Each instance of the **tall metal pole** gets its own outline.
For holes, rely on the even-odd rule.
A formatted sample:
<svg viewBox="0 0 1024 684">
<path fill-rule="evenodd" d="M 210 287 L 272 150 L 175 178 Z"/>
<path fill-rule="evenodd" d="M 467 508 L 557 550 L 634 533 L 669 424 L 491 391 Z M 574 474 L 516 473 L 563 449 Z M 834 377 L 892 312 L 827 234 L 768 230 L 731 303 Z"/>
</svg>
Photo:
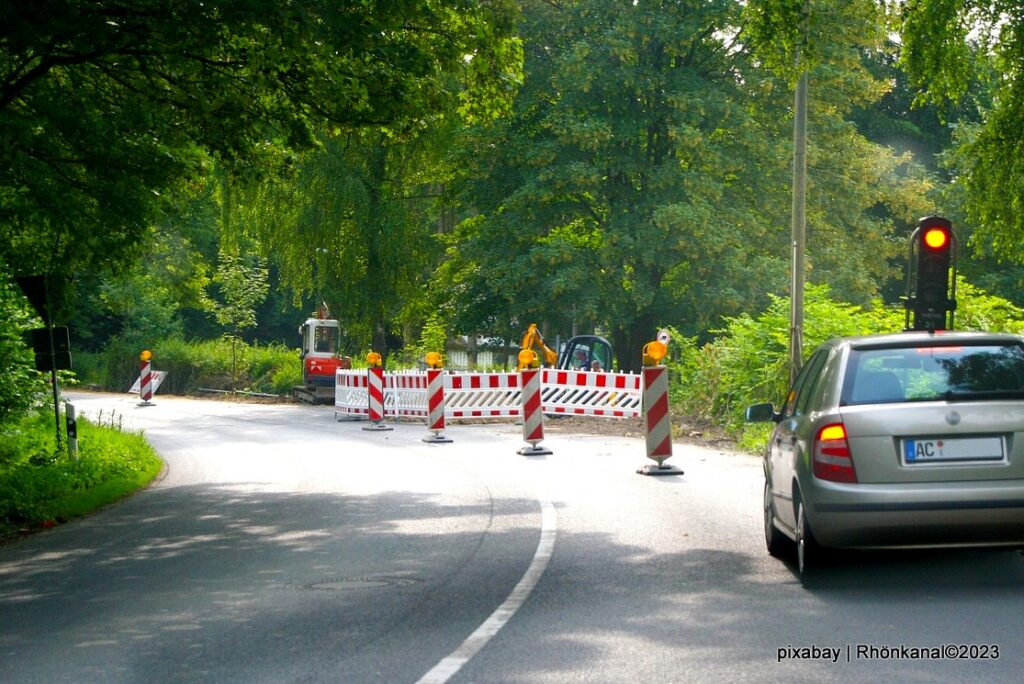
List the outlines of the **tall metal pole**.
<svg viewBox="0 0 1024 684">
<path fill-rule="evenodd" d="M 49 340 L 49 355 L 51 375 L 51 383 L 54 409 L 56 444 L 58 452 L 63 449 L 60 421 L 59 396 L 59 387 L 56 366 L 55 339 L 52 322 L 48 316 L 46 322 Z"/>
<path fill-rule="evenodd" d="M 790 346 L 790 382 L 794 381 L 800 369 L 802 361 L 805 264 L 806 222 L 806 161 L 808 80 L 807 71 L 803 69 L 797 83 L 795 96 L 792 217 L 792 260 Z"/>
</svg>

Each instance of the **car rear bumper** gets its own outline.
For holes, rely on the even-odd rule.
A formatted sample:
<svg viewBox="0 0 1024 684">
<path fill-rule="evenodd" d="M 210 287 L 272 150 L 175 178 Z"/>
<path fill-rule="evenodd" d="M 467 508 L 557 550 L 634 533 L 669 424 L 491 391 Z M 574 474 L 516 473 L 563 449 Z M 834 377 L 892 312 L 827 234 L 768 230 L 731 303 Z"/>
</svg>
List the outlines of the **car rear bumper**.
<svg viewBox="0 0 1024 684">
<path fill-rule="evenodd" d="M 847 485 L 816 480 L 806 491 L 810 526 L 817 540 L 824 546 L 841 547 L 957 546 L 1024 545 L 1024 480 L 972 482 L 880 485 Z"/>
</svg>

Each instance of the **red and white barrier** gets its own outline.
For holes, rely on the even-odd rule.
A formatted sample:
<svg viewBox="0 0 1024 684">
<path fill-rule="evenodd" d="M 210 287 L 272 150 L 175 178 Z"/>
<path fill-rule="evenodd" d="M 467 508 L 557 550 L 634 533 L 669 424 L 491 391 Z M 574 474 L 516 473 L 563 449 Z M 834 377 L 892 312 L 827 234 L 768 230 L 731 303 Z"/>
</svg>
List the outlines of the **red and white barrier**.
<svg viewBox="0 0 1024 684">
<path fill-rule="evenodd" d="M 423 438 L 423 442 L 434 443 L 451 443 L 453 440 L 443 435 L 445 424 L 444 374 L 442 370 L 433 368 L 426 371 L 427 389 L 427 404 L 428 408 L 427 423 L 428 435 Z"/>
<path fill-rule="evenodd" d="M 543 402 L 544 412 L 560 414 L 623 418 L 640 416 L 642 402 L 641 379 L 639 375 L 616 373 L 543 369 Z"/>
<path fill-rule="evenodd" d="M 140 362 L 140 374 L 139 381 L 141 405 L 150 405 L 153 394 L 153 377 L 151 365 L 151 361 L 147 359 Z"/>
<path fill-rule="evenodd" d="M 447 418 L 470 419 L 495 418 L 506 417 L 510 418 L 519 417 L 521 413 L 520 400 L 520 378 L 518 373 L 474 373 L 449 375 L 445 376 L 446 388 L 446 405 L 445 412 Z"/>
<path fill-rule="evenodd" d="M 428 377 L 423 372 L 417 371 L 398 371 L 385 374 L 385 397 L 384 401 L 386 414 L 390 417 L 426 419 L 428 415 Z"/>
<path fill-rule="evenodd" d="M 520 372 L 522 389 L 521 398 L 521 412 L 523 428 L 523 439 L 529 446 L 522 447 L 516 452 L 521 455 L 548 455 L 552 454 L 551 450 L 538 445 L 544 439 L 543 428 L 543 414 L 541 398 L 541 379 L 542 373 L 540 369 L 524 369 Z"/>
<path fill-rule="evenodd" d="M 394 429 L 382 423 L 385 417 L 384 396 L 384 372 L 381 366 L 372 366 L 367 369 L 368 397 L 368 416 L 371 424 L 362 428 L 366 430 L 381 431 Z"/>
<path fill-rule="evenodd" d="M 637 471 L 641 474 L 683 474 L 680 470 L 663 462 L 672 456 L 671 426 L 668 397 L 668 372 L 666 366 L 659 365 L 642 368 L 643 386 L 643 406 L 647 456 L 656 462 L 656 466 L 647 465 Z"/>
<path fill-rule="evenodd" d="M 446 419 L 522 418 L 524 442 L 529 444 L 516 452 L 525 455 L 544 455 L 553 453 L 539 444 L 543 439 L 543 413 L 623 418 L 642 417 L 645 426 L 647 457 L 656 462 L 637 471 L 645 475 L 682 474 L 682 470 L 664 463 L 672 454 L 671 427 L 668 399 L 668 370 L 664 365 L 645 366 L 641 375 L 549 369 L 526 369 L 518 373 L 446 373 L 439 368 L 385 374 L 380 366 L 371 366 L 366 372 L 338 369 L 336 376 L 335 416 L 368 418 L 372 424 L 364 430 L 391 430 L 382 423 L 386 417 L 424 418 L 432 435 L 423 438 L 426 442 L 452 441 L 442 436 Z M 663 357 L 650 354 L 656 364 Z M 645 364 L 649 362 L 645 346 Z"/>
<path fill-rule="evenodd" d="M 642 415 L 642 376 L 618 373 L 543 369 L 541 373 L 541 402 L 543 412 L 547 413 L 614 418 L 636 418 Z M 506 373 L 447 373 L 443 375 L 446 418 L 464 420 L 521 417 L 520 376 L 516 372 Z M 428 379 L 422 370 L 385 373 L 384 410 L 386 417 L 427 419 L 428 415 Z M 368 417 L 366 372 L 338 369 L 336 376 L 335 416 Z"/>
<path fill-rule="evenodd" d="M 340 369 L 336 371 L 335 408 L 335 419 L 340 415 L 348 417 L 365 418 L 369 415 L 368 375 L 365 371 L 349 369 L 344 370 Z"/>
</svg>

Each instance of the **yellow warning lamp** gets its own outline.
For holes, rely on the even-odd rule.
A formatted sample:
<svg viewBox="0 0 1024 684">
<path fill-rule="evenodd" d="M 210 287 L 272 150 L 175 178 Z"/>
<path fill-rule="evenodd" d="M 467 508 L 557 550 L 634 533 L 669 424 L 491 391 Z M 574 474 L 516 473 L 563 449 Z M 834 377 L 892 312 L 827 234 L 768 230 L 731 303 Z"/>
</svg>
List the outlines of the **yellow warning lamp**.
<svg viewBox="0 0 1024 684">
<path fill-rule="evenodd" d="M 152 352 L 149 350 L 143 350 L 140 354 L 140 360 L 144 362 L 149 362 L 152 358 Z"/>
<path fill-rule="evenodd" d="M 437 352 L 427 352 L 425 356 L 425 362 L 428 367 L 432 369 L 440 369 L 443 367 L 443 363 L 441 354 Z"/>
<path fill-rule="evenodd" d="M 540 364 L 538 355 L 533 349 L 522 349 L 518 354 L 518 361 L 517 370 L 522 370 L 528 368 L 539 368 Z"/>
<path fill-rule="evenodd" d="M 380 367 L 382 364 L 382 358 L 380 353 L 375 352 L 371 352 L 367 354 L 366 359 L 367 363 L 372 367 Z"/>
<path fill-rule="evenodd" d="M 657 341 L 653 341 L 644 345 L 642 352 L 643 357 L 642 361 L 644 366 L 656 366 L 661 364 L 661 360 L 667 355 L 667 347 L 664 343 Z"/>
</svg>

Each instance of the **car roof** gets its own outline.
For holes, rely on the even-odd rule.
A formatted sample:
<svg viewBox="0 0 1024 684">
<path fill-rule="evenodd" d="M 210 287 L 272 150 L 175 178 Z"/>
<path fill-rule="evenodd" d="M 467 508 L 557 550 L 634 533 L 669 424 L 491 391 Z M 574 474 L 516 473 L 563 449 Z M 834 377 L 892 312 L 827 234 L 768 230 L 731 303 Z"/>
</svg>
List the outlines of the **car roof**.
<svg viewBox="0 0 1024 684">
<path fill-rule="evenodd" d="M 824 344 L 836 347 L 862 348 L 906 345 L 911 346 L 919 346 L 922 342 L 940 345 L 947 345 L 961 343 L 968 343 L 991 342 L 1001 344 L 1019 344 L 1024 342 L 1024 337 L 1016 334 L 969 331 L 939 331 L 935 332 L 917 331 L 896 333 L 831 338 Z"/>
</svg>

